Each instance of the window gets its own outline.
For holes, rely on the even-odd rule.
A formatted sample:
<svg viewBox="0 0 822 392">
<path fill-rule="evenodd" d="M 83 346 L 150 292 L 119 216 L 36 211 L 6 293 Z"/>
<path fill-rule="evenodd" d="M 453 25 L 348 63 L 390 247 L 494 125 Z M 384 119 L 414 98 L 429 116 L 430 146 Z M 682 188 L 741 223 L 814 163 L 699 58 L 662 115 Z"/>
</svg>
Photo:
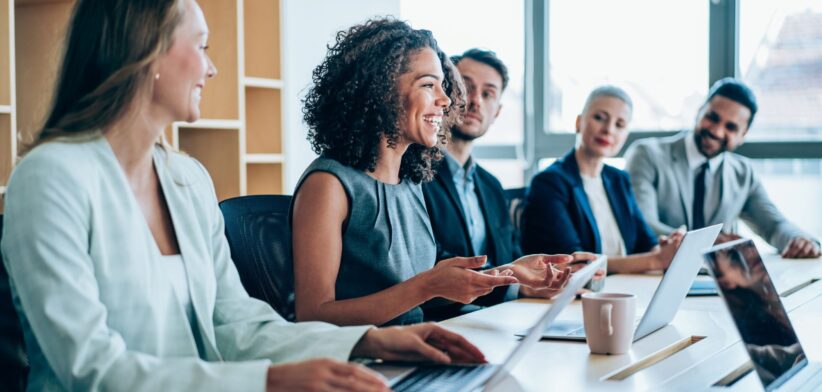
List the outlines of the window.
<svg viewBox="0 0 822 392">
<path fill-rule="evenodd" d="M 708 3 L 700 1 L 682 1 L 632 0 L 617 1 L 601 0 L 551 0 L 548 7 L 548 53 L 550 65 L 547 99 L 548 132 L 573 132 L 576 117 L 583 105 L 588 93 L 601 84 L 614 84 L 626 90 L 635 102 L 631 130 L 667 130 L 691 128 L 697 111 L 705 96 L 708 85 Z"/>
<path fill-rule="evenodd" d="M 450 55 L 462 54 L 465 50 L 476 47 L 495 51 L 508 68 L 510 81 L 502 97 L 502 110 L 499 117 L 486 135 L 476 141 L 477 145 L 514 145 L 523 143 L 524 63 L 525 34 L 524 19 L 524 4 L 523 0 L 501 2 L 497 0 L 400 0 L 400 16 L 409 22 L 413 27 L 431 30 L 443 51 Z"/>
<path fill-rule="evenodd" d="M 478 159 L 479 163 L 497 177 L 505 188 L 521 187 L 525 185 L 525 172 L 526 164 L 521 158 L 521 147 L 524 142 L 524 111 L 525 29 L 524 0 L 501 2 L 497 0 L 400 0 L 400 16 L 414 27 L 431 30 L 443 51 L 450 55 L 460 54 L 471 48 L 480 48 L 494 51 L 507 66 L 509 74 L 509 83 L 502 97 L 502 111 L 485 136 L 475 142 L 476 146 L 487 147 L 505 146 L 504 151 L 515 152 L 502 158 Z"/>
<path fill-rule="evenodd" d="M 756 159 L 752 161 L 755 171 L 771 199 L 785 217 L 805 231 L 817 238 L 822 237 L 822 209 L 818 208 L 819 196 L 822 192 L 822 159 Z M 744 226 L 741 234 L 753 237 L 753 231 Z M 764 241 L 756 245 L 765 245 Z"/>
<path fill-rule="evenodd" d="M 760 107 L 749 137 L 755 139 L 785 140 L 790 139 L 822 139 L 822 4 L 817 0 L 787 0 L 779 2 L 746 1 L 740 2 L 739 21 L 739 74 L 756 93 Z"/>
</svg>

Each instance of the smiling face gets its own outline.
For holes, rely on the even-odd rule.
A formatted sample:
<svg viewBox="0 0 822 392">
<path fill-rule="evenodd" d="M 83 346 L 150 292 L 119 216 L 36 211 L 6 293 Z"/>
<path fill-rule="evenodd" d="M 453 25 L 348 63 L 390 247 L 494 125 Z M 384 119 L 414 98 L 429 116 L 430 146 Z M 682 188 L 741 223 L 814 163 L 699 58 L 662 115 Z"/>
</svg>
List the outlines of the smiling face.
<svg viewBox="0 0 822 392">
<path fill-rule="evenodd" d="M 406 71 L 398 77 L 398 90 L 403 107 L 400 123 L 400 132 L 401 140 L 408 144 L 420 144 L 430 148 L 437 144 L 445 110 L 451 102 L 443 88 L 444 75 L 440 61 L 433 49 L 425 47 L 408 56 Z"/>
<path fill-rule="evenodd" d="M 616 156 L 626 141 L 628 134 L 628 128 L 631 118 L 631 108 L 619 98 L 605 95 L 593 99 L 585 112 L 577 116 L 576 125 L 577 132 L 580 136 L 580 148 L 589 156 L 604 158 Z"/>
<path fill-rule="evenodd" d="M 708 158 L 714 157 L 725 151 L 732 151 L 742 144 L 748 129 L 748 124 L 752 111 L 745 106 L 735 101 L 720 95 L 716 95 L 700 110 L 694 134 L 696 145 L 701 153 Z"/>
<path fill-rule="evenodd" d="M 467 106 L 463 122 L 452 130 L 454 137 L 469 141 L 473 140 L 486 134 L 488 130 L 500 113 L 502 88 L 503 81 L 501 75 L 493 67 L 470 58 L 464 58 L 456 65 L 466 86 L 467 98 Z"/>
<path fill-rule="evenodd" d="M 193 122 L 200 118 L 199 104 L 206 79 L 213 77 L 216 73 L 216 69 L 205 51 L 207 48 L 208 30 L 204 16 L 199 6 L 192 0 L 186 1 L 186 7 L 180 24 L 175 31 L 172 45 L 167 52 L 161 55 L 157 60 L 152 103 L 161 115 L 168 117 L 168 122 L 175 121 L 182 121 Z"/>
</svg>

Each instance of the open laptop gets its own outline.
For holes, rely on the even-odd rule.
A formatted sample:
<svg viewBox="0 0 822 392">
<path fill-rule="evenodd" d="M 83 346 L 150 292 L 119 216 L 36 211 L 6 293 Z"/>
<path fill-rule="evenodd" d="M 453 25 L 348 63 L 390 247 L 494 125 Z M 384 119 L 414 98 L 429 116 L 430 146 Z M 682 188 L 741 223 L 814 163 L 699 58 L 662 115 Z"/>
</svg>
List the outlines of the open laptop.
<svg viewBox="0 0 822 392">
<path fill-rule="evenodd" d="M 720 293 L 731 315 L 760 380 L 766 391 L 781 390 L 816 391 L 822 389 L 822 363 L 809 362 L 800 343 L 774 285 L 752 240 L 743 239 L 712 247 L 704 255 L 710 273 L 716 280 Z"/>
<path fill-rule="evenodd" d="M 662 328 L 672 321 L 680 305 L 685 298 L 700 268 L 703 264 L 702 252 L 713 245 L 722 227 L 721 223 L 713 226 L 691 231 L 686 233 L 669 267 L 657 288 L 646 310 L 635 326 L 633 341 L 636 341 Z M 559 321 L 552 324 L 543 331 L 542 337 L 546 339 L 578 341 L 587 341 L 582 321 Z"/>
<path fill-rule="evenodd" d="M 533 332 L 526 335 L 517 345 L 502 364 L 498 365 L 487 364 L 477 365 L 448 365 L 428 364 L 411 367 L 407 365 L 399 367 L 397 363 L 387 364 L 372 364 L 371 368 L 381 373 L 389 379 L 390 386 L 395 392 L 406 391 L 471 391 L 483 386 L 489 389 L 503 380 L 507 374 L 534 344 L 538 343 L 540 336 L 539 332 L 554 320 L 565 306 L 571 302 L 575 295 L 593 276 L 596 270 L 604 267 L 605 257 L 600 257 L 582 269 L 573 274 L 560 295 L 532 327 Z"/>
</svg>

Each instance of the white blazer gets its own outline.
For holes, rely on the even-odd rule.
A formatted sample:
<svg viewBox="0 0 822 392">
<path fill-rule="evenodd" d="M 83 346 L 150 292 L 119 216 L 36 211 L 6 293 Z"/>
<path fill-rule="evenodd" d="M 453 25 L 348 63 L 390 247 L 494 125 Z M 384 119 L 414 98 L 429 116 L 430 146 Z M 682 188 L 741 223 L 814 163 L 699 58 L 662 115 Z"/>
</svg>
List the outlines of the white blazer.
<svg viewBox="0 0 822 392">
<path fill-rule="evenodd" d="M 347 360 L 352 349 L 369 327 L 340 328 L 324 323 L 288 323 L 266 303 L 249 297 L 241 284 L 224 235 L 224 225 L 209 175 L 194 159 L 156 147 L 153 158 L 171 216 L 184 263 L 198 330 L 195 334 L 161 264 L 161 254 L 123 172 L 105 137 L 98 137 L 88 141 L 53 141 L 37 147 L 22 160 L 14 171 L 7 188 L 2 249 L 5 264 L 9 273 L 13 299 L 20 316 L 31 367 L 29 390 L 172 390 L 264 390 L 268 365 L 319 357 Z"/>
</svg>

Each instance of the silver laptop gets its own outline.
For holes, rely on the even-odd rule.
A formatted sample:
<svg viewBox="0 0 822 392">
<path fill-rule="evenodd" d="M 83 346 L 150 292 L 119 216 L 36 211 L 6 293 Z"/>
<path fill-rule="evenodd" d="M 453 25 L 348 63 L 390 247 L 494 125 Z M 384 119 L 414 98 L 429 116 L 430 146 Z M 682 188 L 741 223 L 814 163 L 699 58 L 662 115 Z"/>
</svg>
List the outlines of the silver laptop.
<svg viewBox="0 0 822 392">
<path fill-rule="evenodd" d="M 388 378 L 393 391 L 471 391 L 484 386 L 489 389 L 501 382 L 531 347 L 539 341 L 540 336 L 539 332 L 556 318 L 563 308 L 571 302 L 575 295 L 593 276 L 596 270 L 604 267 L 605 257 L 600 257 L 581 270 L 574 273 L 560 295 L 532 327 L 533 332 L 526 335 L 517 345 L 502 364 L 498 365 L 485 364 L 481 365 L 443 365 L 431 364 L 412 366 L 402 366 L 396 363 L 388 364 L 374 364 L 368 365 Z"/>
<path fill-rule="evenodd" d="M 772 281 L 752 240 L 742 239 L 711 248 L 703 255 L 710 273 L 715 279 L 721 295 L 731 315 L 760 380 L 766 391 L 782 390 L 817 391 L 822 388 L 822 363 L 809 362 L 800 343 Z"/>
<path fill-rule="evenodd" d="M 679 306 L 685 298 L 700 268 L 703 264 L 702 252 L 713 245 L 722 227 L 721 223 L 713 226 L 687 232 L 684 237 L 668 269 L 665 273 L 641 319 L 637 320 L 634 333 L 633 341 L 636 341 L 662 328 L 671 322 L 675 316 Z M 543 338 L 557 340 L 586 341 L 585 331 L 581 321 L 557 321 L 543 331 Z"/>
</svg>

